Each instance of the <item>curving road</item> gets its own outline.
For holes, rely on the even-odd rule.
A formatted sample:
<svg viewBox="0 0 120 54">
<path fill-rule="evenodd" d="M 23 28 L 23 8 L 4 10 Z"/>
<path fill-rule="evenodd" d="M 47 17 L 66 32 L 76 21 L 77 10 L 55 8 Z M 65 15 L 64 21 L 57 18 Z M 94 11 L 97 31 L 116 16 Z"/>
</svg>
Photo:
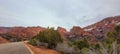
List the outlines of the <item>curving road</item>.
<svg viewBox="0 0 120 54">
<path fill-rule="evenodd" d="M 0 44 L 0 54 L 31 54 L 31 53 L 28 49 L 24 44 L 23 42 L 16 42 L 12 43 Z"/>
</svg>

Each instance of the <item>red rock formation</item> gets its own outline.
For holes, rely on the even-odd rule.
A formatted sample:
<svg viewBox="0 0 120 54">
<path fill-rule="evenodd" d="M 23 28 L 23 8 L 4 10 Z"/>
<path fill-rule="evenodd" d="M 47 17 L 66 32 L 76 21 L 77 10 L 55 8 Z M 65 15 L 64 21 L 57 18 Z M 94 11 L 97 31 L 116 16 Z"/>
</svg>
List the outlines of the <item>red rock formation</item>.
<svg viewBox="0 0 120 54">
<path fill-rule="evenodd" d="M 88 33 L 84 31 L 81 27 L 77 26 L 73 26 L 72 30 L 71 28 L 69 35 L 70 33 L 70 37 L 73 37 L 77 35 L 78 36 L 83 36 L 88 35 Z"/>
<path fill-rule="evenodd" d="M 23 39 L 28 39 L 36 35 L 41 31 L 45 30 L 45 28 L 41 27 L 26 27 L 28 28 L 22 27 L 13 27 L 7 32 L 7 36 L 8 35 L 15 37 L 19 37 Z"/>
<path fill-rule="evenodd" d="M 9 29 L 5 27 L 0 27 L 0 34 L 5 34 Z"/>
<path fill-rule="evenodd" d="M 96 23 L 91 25 L 84 28 L 85 31 L 87 31 L 93 35 L 98 36 L 106 36 L 106 32 L 113 30 L 114 30 L 114 27 L 119 24 L 120 24 L 120 16 L 117 16 L 113 17 L 109 17 L 102 20 Z"/>
<path fill-rule="evenodd" d="M 98 36 L 97 37 L 101 38 L 101 37 L 106 35 L 106 32 L 113 30 L 114 30 L 114 28 L 116 25 L 120 24 L 120 16 L 115 16 L 117 17 L 110 17 L 103 19 L 103 20 L 91 25 L 84 28 L 80 28 L 79 26 L 73 26 L 73 28 L 69 31 L 71 32 L 67 32 L 66 29 L 62 28 L 63 27 L 58 27 L 57 30 L 61 35 L 62 36 L 68 36 L 70 37 L 79 36 L 75 38 L 78 38 L 80 36 L 89 36 L 90 37 L 90 41 L 91 39 L 93 42 L 96 37 L 94 36 Z M 0 27 L 0 34 L 7 34 L 14 37 L 19 37 L 24 39 L 28 39 L 36 35 L 41 31 L 46 30 L 46 28 L 40 27 L 13 27 L 9 28 L 5 27 Z"/>
<path fill-rule="evenodd" d="M 66 29 L 61 27 L 58 27 L 57 30 L 61 35 L 62 36 L 64 36 L 68 33 Z"/>
</svg>

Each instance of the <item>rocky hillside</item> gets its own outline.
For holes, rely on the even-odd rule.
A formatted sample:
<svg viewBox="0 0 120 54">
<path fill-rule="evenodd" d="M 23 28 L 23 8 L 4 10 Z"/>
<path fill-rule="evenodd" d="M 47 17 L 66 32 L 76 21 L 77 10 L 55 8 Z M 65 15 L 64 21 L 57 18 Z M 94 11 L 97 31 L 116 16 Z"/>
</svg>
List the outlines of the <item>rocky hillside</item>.
<svg viewBox="0 0 120 54">
<path fill-rule="evenodd" d="M 96 36 L 103 38 L 101 37 L 106 36 L 106 32 L 113 30 L 114 30 L 114 28 L 115 26 L 120 24 L 120 16 L 117 16 L 113 17 L 109 17 L 102 20 L 94 24 L 88 26 L 84 28 L 83 29 L 91 34 L 95 36 Z"/>
<path fill-rule="evenodd" d="M 0 34 L 6 34 L 1 36 L 3 36 L 7 37 L 5 35 L 14 37 L 21 38 L 24 40 L 28 39 L 36 35 L 41 31 L 47 30 L 45 29 L 47 28 L 39 27 L 1 27 L 0 30 Z M 73 28 L 70 28 L 72 29 L 68 32 L 65 28 L 59 27 L 58 26 L 57 30 L 64 39 L 64 36 L 71 37 L 72 38 L 78 36 L 79 37 L 83 36 L 88 35 L 88 33 L 84 31 L 81 27 L 77 26 L 73 26 Z M 8 39 L 9 39 L 9 38 L 8 37 Z"/>
<path fill-rule="evenodd" d="M 36 35 L 41 31 L 45 30 L 45 28 L 41 27 L 26 27 L 28 28 L 22 27 L 12 27 L 12 28 L 8 30 L 6 34 L 11 36 L 18 37 L 25 39 L 28 39 Z"/>
<path fill-rule="evenodd" d="M 67 30 L 65 28 L 59 27 L 58 26 L 57 31 L 62 35 L 60 36 L 64 36 L 68 34 Z"/>
<path fill-rule="evenodd" d="M 5 34 L 9 29 L 9 27 L 0 27 L 0 34 Z"/>
<path fill-rule="evenodd" d="M 73 26 L 73 28 L 69 30 L 71 31 L 69 33 L 70 37 L 79 36 L 84 36 L 89 34 L 80 27 L 78 26 Z"/>
<path fill-rule="evenodd" d="M 10 28 L 5 27 L 1 27 L 0 30 L 0 34 L 4 34 L 5 37 L 5 35 L 10 36 L 24 39 L 28 39 L 36 35 L 41 31 L 45 30 L 46 28 L 41 27 L 37 26 L 39 27 L 8 27 Z"/>
<path fill-rule="evenodd" d="M 71 28 L 69 32 L 64 28 L 60 27 L 57 28 L 57 30 L 61 35 L 61 36 L 65 37 L 64 36 L 66 37 L 73 38 L 77 39 L 76 38 L 78 39 L 83 36 L 88 36 L 92 37 L 93 36 L 93 37 L 102 38 L 106 36 L 106 32 L 113 30 L 114 30 L 114 27 L 119 24 L 120 24 L 120 16 L 116 16 L 114 17 L 109 17 L 102 20 L 94 24 L 88 26 L 84 28 L 82 28 L 79 26 L 73 26 L 73 28 Z M 36 35 L 41 31 L 46 30 L 46 28 L 42 27 L 38 27 L 40 26 L 36 27 L 0 27 L 0 34 L 4 34 L 14 37 L 16 37 L 24 39 L 28 39 Z M 90 38 L 92 39 L 94 38 Z"/>
</svg>

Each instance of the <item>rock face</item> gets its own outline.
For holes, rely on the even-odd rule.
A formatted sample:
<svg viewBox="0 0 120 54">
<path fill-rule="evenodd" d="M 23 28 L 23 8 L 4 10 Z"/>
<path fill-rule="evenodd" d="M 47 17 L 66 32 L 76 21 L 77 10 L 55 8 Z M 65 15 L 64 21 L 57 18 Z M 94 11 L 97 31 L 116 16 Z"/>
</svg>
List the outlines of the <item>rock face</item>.
<svg viewBox="0 0 120 54">
<path fill-rule="evenodd" d="M 66 29 L 61 27 L 58 27 L 57 30 L 59 32 L 61 36 L 66 36 L 68 33 Z"/>
<path fill-rule="evenodd" d="M 65 28 L 59 27 L 58 26 L 57 30 L 60 34 L 61 36 L 65 36 L 66 37 L 67 36 L 68 37 L 77 39 L 78 37 L 78 39 L 82 36 L 89 36 L 91 40 L 94 40 L 96 38 L 100 39 L 106 36 L 106 32 L 114 30 L 114 28 L 115 26 L 120 24 L 120 16 L 116 16 L 114 17 L 110 17 L 103 19 L 103 20 L 89 26 L 82 28 L 78 26 L 73 26 L 69 32 L 67 32 Z M 45 29 L 47 28 L 39 27 L 0 27 L 0 34 L 6 34 L 10 36 L 23 38 L 24 39 L 28 39 L 36 35 L 41 31 L 47 30 Z"/>
<path fill-rule="evenodd" d="M 22 27 L 12 27 L 12 28 L 8 30 L 6 34 L 10 36 L 17 37 L 24 39 L 28 39 L 36 35 L 41 31 L 45 30 L 47 28 L 39 27 L 26 27 L 28 28 Z"/>
<path fill-rule="evenodd" d="M 89 33 L 88 33 L 82 29 L 81 27 L 78 26 L 73 26 L 73 28 L 71 28 L 69 32 L 67 32 L 65 28 L 59 27 L 57 29 L 58 32 L 61 34 L 62 38 L 67 41 L 68 38 L 69 40 L 74 41 L 74 40 L 80 40 L 83 36 L 86 36 L 86 37 L 89 36 Z M 67 39 L 66 38 L 67 38 Z"/>
<path fill-rule="evenodd" d="M 0 34 L 5 34 L 9 29 L 9 27 L 0 27 Z"/>
<path fill-rule="evenodd" d="M 85 32 L 84 31 L 81 27 L 77 26 L 73 26 L 72 30 L 71 28 L 69 35 L 70 33 L 70 37 L 79 36 L 83 36 Z"/>
<path fill-rule="evenodd" d="M 79 36 L 86 36 L 90 34 L 88 33 L 81 28 L 82 27 L 77 26 L 73 26 L 73 28 L 71 29 L 69 34 L 72 36 L 78 35 Z"/>
<path fill-rule="evenodd" d="M 114 30 L 114 28 L 115 26 L 120 24 L 120 16 L 116 16 L 114 17 L 110 17 L 103 19 L 103 20 L 91 25 L 84 28 L 84 30 L 95 36 L 100 36 L 98 37 L 106 36 L 106 32 Z"/>
<path fill-rule="evenodd" d="M 67 39 L 72 40 L 70 41 L 79 40 L 83 37 L 87 37 L 89 34 L 82 29 L 81 27 L 77 26 L 73 26 L 73 28 L 71 28 L 70 32 L 68 34 Z"/>
</svg>

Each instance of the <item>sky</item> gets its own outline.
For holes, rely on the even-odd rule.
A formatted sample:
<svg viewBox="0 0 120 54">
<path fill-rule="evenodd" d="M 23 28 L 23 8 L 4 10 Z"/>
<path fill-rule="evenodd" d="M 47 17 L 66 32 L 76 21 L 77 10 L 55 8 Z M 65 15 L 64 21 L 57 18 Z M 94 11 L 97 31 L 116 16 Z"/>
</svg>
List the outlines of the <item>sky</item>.
<svg viewBox="0 0 120 54">
<path fill-rule="evenodd" d="M 50 26 L 51 27 L 55 27 L 59 26 L 69 29 L 73 27 L 73 26 L 77 26 L 84 27 L 99 21 L 105 18 L 106 17 L 108 17 L 120 15 L 120 0 L 0 0 L 0 26 L 10 27 L 17 26 L 39 26 L 46 27 Z"/>
</svg>

